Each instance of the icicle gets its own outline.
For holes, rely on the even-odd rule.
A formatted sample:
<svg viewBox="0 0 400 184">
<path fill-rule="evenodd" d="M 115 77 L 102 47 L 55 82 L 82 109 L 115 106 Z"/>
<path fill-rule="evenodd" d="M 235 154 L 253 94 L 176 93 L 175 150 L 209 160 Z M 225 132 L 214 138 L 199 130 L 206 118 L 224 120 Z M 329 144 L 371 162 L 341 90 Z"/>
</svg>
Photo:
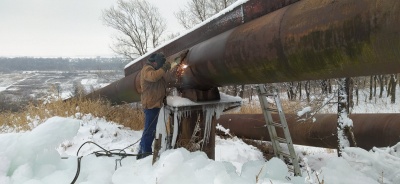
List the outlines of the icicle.
<svg viewBox="0 0 400 184">
<path fill-rule="evenodd" d="M 210 107 L 204 107 L 203 105 L 203 111 L 205 114 L 205 124 L 204 133 L 202 149 L 203 149 L 204 144 L 208 144 L 209 142 L 210 133 L 212 128 L 212 122 L 213 116 L 216 112 L 216 106 Z"/>
<path fill-rule="evenodd" d="M 224 104 L 217 104 L 217 106 L 215 110 L 215 113 L 216 119 L 219 119 L 221 114 L 222 114 L 224 110 L 226 107 L 226 105 Z"/>
<path fill-rule="evenodd" d="M 173 135 L 171 143 L 172 148 L 176 147 L 175 146 L 176 140 L 177 140 L 178 130 L 178 113 L 175 109 L 174 116 L 174 121 L 173 119 L 174 126 Z"/>
<path fill-rule="evenodd" d="M 160 153 L 166 150 L 167 148 L 167 143 L 165 138 L 167 137 L 166 126 L 167 126 L 166 123 L 168 121 L 168 117 L 170 113 L 170 110 L 166 108 L 162 107 L 160 111 L 160 113 L 158 117 L 158 121 L 156 129 L 156 136 L 157 140 L 159 138 L 159 134 L 162 134 L 161 144 Z"/>
</svg>

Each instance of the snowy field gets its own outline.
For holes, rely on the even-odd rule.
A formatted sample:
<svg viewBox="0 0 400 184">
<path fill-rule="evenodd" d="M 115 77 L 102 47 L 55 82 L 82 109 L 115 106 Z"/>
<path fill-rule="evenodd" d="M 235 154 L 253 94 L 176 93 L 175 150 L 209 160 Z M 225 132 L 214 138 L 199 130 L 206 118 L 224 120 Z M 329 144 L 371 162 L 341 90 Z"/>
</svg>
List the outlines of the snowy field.
<svg viewBox="0 0 400 184">
<path fill-rule="evenodd" d="M 139 160 L 131 156 L 122 159 L 118 156 L 108 157 L 98 157 L 93 153 L 102 149 L 93 144 L 82 144 L 88 141 L 94 142 L 107 150 L 116 150 L 125 148 L 124 152 L 131 154 L 137 153 L 138 145 L 142 131 L 134 131 L 122 126 L 88 114 L 78 114 L 67 118 L 53 117 L 42 123 L 32 118 L 30 124 L 32 131 L 16 133 L 5 127 L 0 127 L 6 132 L 0 132 L 0 184 L 63 184 L 71 183 L 77 174 L 78 164 L 77 159 L 82 156 L 79 174 L 75 183 L 88 184 L 122 184 L 126 183 L 163 184 L 213 183 L 218 184 L 246 184 L 250 183 L 265 184 L 301 183 L 308 184 L 346 184 L 350 183 L 377 184 L 400 184 L 400 143 L 392 147 L 365 150 L 358 148 L 348 148 L 344 150 L 343 157 L 338 158 L 336 152 L 328 149 L 310 147 L 295 145 L 295 149 L 301 161 L 302 177 L 296 177 L 290 172 L 284 162 L 278 159 L 266 160 L 257 148 L 247 144 L 237 137 L 225 138 L 216 137 L 215 161 L 208 159 L 203 152 L 189 152 L 183 148 L 165 151 L 153 166 L 151 157 Z M 61 88 L 68 92 L 69 79 L 61 79 L 62 73 L 25 72 L 20 74 L 1 75 L 0 84 L 0 90 L 8 92 L 39 79 L 47 81 L 41 84 L 61 84 Z M 352 113 L 400 113 L 400 99 L 393 105 L 384 91 L 383 98 L 375 98 L 371 101 L 365 100 L 368 96 L 368 92 L 362 91 L 360 95 L 360 103 L 353 109 Z M 101 77 L 94 73 L 81 73 L 73 78 L 84 86 L 101 86 Z M 324 112 L 335 112 L 336 106 L 332 105 L 325 108 Z M 298 112 L 311 111 L 308 106 Z M 397 86 L 397 97 L 400 97 L 400 88 Z M 284 92 L 280 97 L 285 98 Z"/>
<path fill-rule="evenodd" d="M 167 184 L 209 183 L 222 184 L 247 184 L 251 183 L 264 184 L 302 183 L 315 184 L 361 183 L 366 184 L 400 184 L 400 143 L 392 147 L 365 150 L 358 148 L 348 148 L 344 150 L 343 157 L 339 158 L 334 151 L 326 149 L 301 146 L 296 145 L 295 149 L 301 160 L 302 177 L 294 177 L 283 161 L 277 159 L 265 160 L 261 152 L 256 148 L 246 144 L 236 137 L 225 139 L 217 137 L 216 142 L 216 160 L 209 160 L 203 152 L 189 152 L 184 149 L 175 149 L 164 152 L 156 163 L 152 166 L 152 156 L 138 161 L 135 157 L 121 158 L 117 156 L 111 157 L 96 157 L 92 152 L 102 150 L 94 144 L 81 145 L 87 141 L 94 142 L 107 150 L 123 149 L 127 153 L 137 153 L 138 145 L 142 131 L 133 131 L 120 125 L 89 115 L 76 114 L 73 118 L 53 117 L 41 124 L 33 120 L 30 124 L 34 130 L 22 133 L 6 133 L 0 134 L 0 184 L 56 184 L 71 183 L 76 175 L 78 166 L 77 158 L 83 155 L 79 173 L 76 183 L 87 184 L 126 184 L 130 183 Z M 374 105 L 379 109 L 384 106 Z"/>
<path fill-rule="evenodd" d="M 101 88 L 123 77 L 123 74 L 120 72 L 104 70 L 94 70 L 90 71 L 78 71 L 74 72 L 58 71 L 29 71 L 10 73 L 0 73 L 0 94 L 10 96 L 16 98 L 21 98 L 21 96 L 36 98 L 40 98 L 57 91 L 62 98 L 69 98 L 71 95 L 71 90 L 74 84 L 75 83 L 80 84 L 88 91 Z"/>
</svg>

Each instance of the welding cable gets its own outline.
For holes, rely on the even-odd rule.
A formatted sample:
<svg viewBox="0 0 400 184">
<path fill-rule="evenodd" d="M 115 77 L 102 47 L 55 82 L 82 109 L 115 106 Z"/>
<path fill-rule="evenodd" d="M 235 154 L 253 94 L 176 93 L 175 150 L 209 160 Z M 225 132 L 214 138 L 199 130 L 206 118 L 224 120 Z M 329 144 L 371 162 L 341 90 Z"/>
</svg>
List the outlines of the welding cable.
<svg viewBox="0 0 400 184">
<path fill-rule="evenodd" d="M 83 156 L 79 157 L 78 156 L 77 163 L 77 171 L 75 176 L 72 182 L 70 183 L 73 184 L 74 184 L 79 176 L 80 170 L 81 160 Z"/>
<path fill-rule="evenodd" d="M 80 149 L 86 144 L 87 144 L 91 143 L 96 145 L 97 146 L 103 150 L 101 151 L 95 151 L 88 155 L 94 154 L 95 155 L 97 156 L 95 157 L 103 156 L 112 157 L 110 156 L 116 155 L 121 157 L 121 159 L 119 159 L 119 162 L 121 162 L 123 158 L 127 157 L 128 156 L 137 156 L 147 154 L 153 154 L 153 152 L 149 152 L 138 154 L 127 154 L 124 150 L 138 143 L 142 138 L 142 137 L 139 139 L 134 143 L 122 149 L 119 149 L 107 150 L 96 143 L 91 141 L 88 141 L 82 144 L 79 148 L 76 154 L 76 156 L 79 156 Z M 78 178 L 80 173 L 81 159 L 82 161 L 83 156 L 81 156 L 77 158 L 78 165 L 77 163 L 77 170 L 74 178 L 71 184 L 74 184 Z M 153 119 L 152 124 L 151 122 L 150 127 L 154 122 L 158 122 Z M 145 128 L 144 133 L 148 131 L 148 129 L 146 129 Z M 118 152 L 112 152 L 114 151 L 120 151 Z M 158 114 L 159 115 L 160 111 Z M 117 160 L 116 163 L 117 165 Z"/>
<path fill-rule="evenodd" d="M 80 150 L 85 144 L 89 144 L 90 143 L 94 144 L 101 149 L 103 150 L 99 151 L 95 151 L 88 155 L 94 154 L 96 157 L 103 156 L 111 157 L 115 155 L 118 156 L 123 157 L 118 161 L 122 161 L 122 159 L 128 156 L 134 156 L 143 155 L 141 154 L 127 154 L 123 149 L 119 149 L 107 150 L 102 147 L 96 143 L 91 141 L 87 141 L 81 145 L 77 152 L 77 157 L 79 154 Z M 79 156 L 77 159 L 77 170 L 74 178 L 71 184 L 74 184 L 78 178 L 80 173 L 81 161 L 84 156 Z M 137 140 L 136 144 L 138 142 Z M 119 152 L 114 152 L 117 151 Z M 133 143 L 132 145 L 134 145 Z M 126 149 L 125 147 L 124 149 Z M 125 153 L 122 153 L 123 152 Z M 117 165 L 117 162 L 116 163 Z"/>
</svg>

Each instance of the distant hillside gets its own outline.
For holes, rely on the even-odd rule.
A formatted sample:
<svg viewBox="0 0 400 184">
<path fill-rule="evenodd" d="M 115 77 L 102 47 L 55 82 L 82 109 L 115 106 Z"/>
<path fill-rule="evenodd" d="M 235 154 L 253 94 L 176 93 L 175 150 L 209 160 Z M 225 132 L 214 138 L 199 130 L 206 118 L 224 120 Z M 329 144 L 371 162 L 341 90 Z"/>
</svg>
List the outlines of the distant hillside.
<svg viewBox="0 0 400 184">
<path fill-rule="evenodd" d="M 124 67 L 128 62 L 123 60 L 120 58 L 38 58 L 20 57 L 18 58 L 0 58 L 0 72 L 28 71 L 66 71 L 89 70 L 119 70 L 123 71 Z"/>
</svg>

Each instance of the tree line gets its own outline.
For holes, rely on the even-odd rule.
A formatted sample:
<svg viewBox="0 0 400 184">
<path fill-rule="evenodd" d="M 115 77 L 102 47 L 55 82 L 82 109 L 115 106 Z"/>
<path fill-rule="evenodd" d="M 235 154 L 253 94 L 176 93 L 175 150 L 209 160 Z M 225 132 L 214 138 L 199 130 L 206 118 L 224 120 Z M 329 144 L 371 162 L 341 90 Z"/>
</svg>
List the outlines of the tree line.
<svg viewBox="0 0 400 184">
<path fill-rule="evenodd" d="M 97 70 L 115 70 L 122 71 L 127 62 L 119 58 L 42 58 L 20 57 L 14 58 L 0 58 L 0 72 L 30 71 L 62 71 Z"/>
<path fill-rule="evenodd" d="M 358 105 L 361 100 L 366 102 L 381 98 L 390 97 L 390 103 L 396 103 L 396 85 L 400 83 L 398 82 L 399 74 L 388 74 L 386 75 L 378 75 L 355 77 L 351 77 L 346 84 L 349 92 L 349 102 L 350 107 Z M 311 97 L 326 96 L 335 93 L 338 87 L 337 83 L 338 79 L 325 79 L 321 80 L 313 80 L 303 81 L 285 82 L 277 84 L 277 85 L 280 90 L 281 94 L 285 93 L 285 99 L 292 101 L 303 101 L 307 103 L 313 103 Z M 253 96 L 257 95 L 255 88 L 255 85 L 249 84 L 251 85 L 239 85 L 225 86 L 220 88 L 220 91 L 230 95 L 237 96 L 251 100 Z M 360 95 L 360 90 L 367 91 L 369 94 Z"/>
</svg>

